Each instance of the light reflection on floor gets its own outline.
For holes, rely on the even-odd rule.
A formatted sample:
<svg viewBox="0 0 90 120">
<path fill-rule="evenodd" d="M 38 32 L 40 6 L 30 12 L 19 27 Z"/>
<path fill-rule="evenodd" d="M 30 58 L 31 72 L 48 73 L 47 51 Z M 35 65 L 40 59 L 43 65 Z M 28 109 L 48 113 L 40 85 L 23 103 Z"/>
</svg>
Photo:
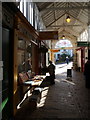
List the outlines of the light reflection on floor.
<svg viewBox="0 0 90 120">
<path fill-rule="evenodd" d="M 69 80 L 62 79 L 62 81 L 64 81 L 70 84 L 75 85 L 75 83 L 68 79 Z"/>
<path fill-rule="evenodd" d="M 37 103 L 37 107 L 43 107 L 45 103 L 45 99 L 46 100 L 49 88 L 50 87 L 45 87 L 42 92 L 41 97 L 40 103 Z"/>
<path fill-rule="evenodd" d="M 73 65 L 73 62 L 71 62 L 68 64 L 64 63 L 66 64 L 61 64 L 55 65 L 56 67 L 55 74 L 59 74 L 67 72 L 67 69 L 72 69 Z"/>
<path fill-rule="evenodd" d="M 61 74 L 62 77 L 60 78 L 55 79 L 56 82 L 60 83 L 62 81 L 66 82 L 70 84 L 75 85 L 75 84 L 72 79 L 72 77 L 68 77 L 66 76 L 67 74 L 67 69 L 72 69 L 73 65 L 73 63 L 71 62 L 68 64 L 64 63 L 66 64 L 62 64 L 56 65 L 55 75 L 56 73 L 56 75 Z"/>
</svg>

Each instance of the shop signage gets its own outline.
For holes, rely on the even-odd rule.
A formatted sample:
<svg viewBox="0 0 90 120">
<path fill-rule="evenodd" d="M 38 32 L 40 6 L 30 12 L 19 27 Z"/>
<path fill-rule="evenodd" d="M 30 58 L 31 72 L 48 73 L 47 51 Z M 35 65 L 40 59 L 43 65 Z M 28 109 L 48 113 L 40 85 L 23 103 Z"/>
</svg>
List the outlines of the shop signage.
<svg viewBox="0 0 90 120">
<path fill-rule="evenodd" d="M 90 43 L 86 42 L 77 42 L 77 47 L 89 47 L 90 45 Z"/>
<path fill-rule="evenodd" d="M 61 50 L 57 49 L 50 49 L 51 52 L 59 52 Z"/>
<path fill-rule="evenodd" d="M 42 40 L 58 40 L 58 31 L 41 31 L 43 32 L 39 32 L 39 39 Z"/>
</svg>

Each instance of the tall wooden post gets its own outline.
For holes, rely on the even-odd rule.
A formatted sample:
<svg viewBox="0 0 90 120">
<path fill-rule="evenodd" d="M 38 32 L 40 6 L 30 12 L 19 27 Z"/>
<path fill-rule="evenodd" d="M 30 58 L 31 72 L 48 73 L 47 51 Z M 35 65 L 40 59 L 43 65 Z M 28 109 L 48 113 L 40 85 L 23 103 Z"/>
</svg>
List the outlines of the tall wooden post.
<svg viewBox="0 0 90 120">
<path fill-rule="evenodd" d="M 16 104 L 17 100 L 15 99 L 19 99 L 17 97 L 17 82 L 18 76 L 17 77 L 18 73 L 17 69 L 18 71 L 17 58 L 17 54 L 18 50 L 17 52 L 18 42 L 18 34 L 16 29 L 14 32 L 14 75 L 13 88 L 13 104 L 14 114 L 14 116 L 17 110 L 16 106 L 17 108 L 17 102 Z"/>
<path fill-rule="evenodd" d="M 2 55 L 2 20 L 1 18 L 0 21 L 0 97 L 1 95 L 0 100 L 0 106 L 2 102 L 2 87 L 3 73 L 3 68 Z M 2 3 L 2 2 L 0 2 L 0 15 L 2 19 Z M 0 112 L 0 120 L 2 119 L 2 112 Z"/>
</svg>

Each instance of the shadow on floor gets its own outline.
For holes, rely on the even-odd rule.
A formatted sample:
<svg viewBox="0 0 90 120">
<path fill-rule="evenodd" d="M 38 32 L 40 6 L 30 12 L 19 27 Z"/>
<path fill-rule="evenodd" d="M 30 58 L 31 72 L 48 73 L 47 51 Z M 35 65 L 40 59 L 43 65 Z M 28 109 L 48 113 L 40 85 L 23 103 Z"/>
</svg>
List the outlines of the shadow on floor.
<svg viewBox="0 0 90 120">
<path fill-rule="evenodd" d="M 20 110 L 19 109 L 16 115 L 14 120 L 89 120 L 90 106 L 89 102 L 90 98 L 90 91 L 85 88 L 85 83 L 84 78 L 82 74 L 83 73 L 73 71 L 72 82 L 73 83 L 69 83 L 72 81 L 66 80 L 66 72 L 64 72 L 61 74 L 57 74 L 56 76 L 55 85 L 51 86 L 48 86 L 43 89 L 42 94 L 42 98 L 40 102 L 36 108 L 36 104 L 34 102 L 30 103 L 28 97 L 22 106 Z M 71 84 L 74 83 L 75 83 L 75 85 Z"/>
</svg>

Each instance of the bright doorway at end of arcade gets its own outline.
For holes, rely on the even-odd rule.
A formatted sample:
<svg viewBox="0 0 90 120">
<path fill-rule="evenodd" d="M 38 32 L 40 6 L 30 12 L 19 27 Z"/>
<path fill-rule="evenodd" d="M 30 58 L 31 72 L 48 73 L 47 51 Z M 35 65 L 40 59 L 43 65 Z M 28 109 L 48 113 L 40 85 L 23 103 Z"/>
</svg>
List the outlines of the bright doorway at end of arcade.
<svg viewBox="0 0 90 120">
<path fill-rule="evenodd" d="M 60 40 L 56 43 L 55 47 L 56 49 L 60 49 L 58 52 L 54 53 L 54 56 L 55 64 L 67 63 L 67 57 L 69 60 L 69 62 L 73 61 L 73 51 L 72 47 L 73 47 L 71 42 L 69 40 L 65 39 L 66 40 Z"/>
</svg>

